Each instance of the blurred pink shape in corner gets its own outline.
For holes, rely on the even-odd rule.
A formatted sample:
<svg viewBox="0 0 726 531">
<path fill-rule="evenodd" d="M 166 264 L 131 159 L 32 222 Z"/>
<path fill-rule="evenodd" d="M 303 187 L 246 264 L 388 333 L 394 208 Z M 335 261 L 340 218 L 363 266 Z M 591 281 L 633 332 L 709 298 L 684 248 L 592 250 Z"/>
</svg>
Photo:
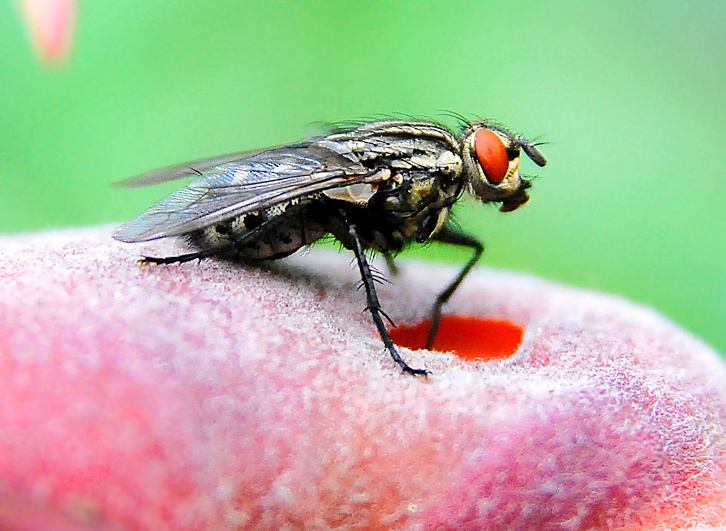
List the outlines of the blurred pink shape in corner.
<svg viewBox="0 0 726 531">
<path fill-rule="evenodd" d="M 47 65 L 57 65 L 62 63 L 69 55 L 72 44 L 76 22 L 77 10 L 76 0 L 18 0 L 19 7 L 27 25 L 37 54 L 43 63 Z"/>
</svg>

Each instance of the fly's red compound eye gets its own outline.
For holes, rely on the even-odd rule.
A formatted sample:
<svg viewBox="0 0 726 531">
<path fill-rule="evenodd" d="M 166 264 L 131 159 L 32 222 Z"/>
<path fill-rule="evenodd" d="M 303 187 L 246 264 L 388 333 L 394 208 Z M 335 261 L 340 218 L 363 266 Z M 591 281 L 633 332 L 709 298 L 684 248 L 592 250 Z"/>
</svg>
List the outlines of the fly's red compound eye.
<svg viewBox="0 0 726 531">
<path fill-rule="evenodd" d="M 497 134 L 490 130 L 486 129 L 481 129 L 476 132 L 474 144 L 477 156 L 480 164 L 488 181 L 492 183 L 500 183 L 506 175 L 508 170 L 509 164 L 506 148 L 502 140 Z"/>
</svg>

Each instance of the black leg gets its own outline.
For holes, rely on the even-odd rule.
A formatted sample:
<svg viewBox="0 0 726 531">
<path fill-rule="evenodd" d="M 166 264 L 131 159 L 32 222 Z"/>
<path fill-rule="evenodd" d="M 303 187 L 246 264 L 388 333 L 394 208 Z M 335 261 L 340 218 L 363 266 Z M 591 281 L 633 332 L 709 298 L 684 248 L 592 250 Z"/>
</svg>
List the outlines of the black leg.
<svg viewBox="0 0 726 531">
<path fill-rule="evenodd" d="M 183 263 L 198 259 L 202 259 L 216 255 L 222 254 L 234 250 L 235 246 L 233 243 L 221 246 L 202 250 L 192 253 L 176 256 L 160 258 L 161 257 L 144 257 L 138 261 L 141 263 L 166 264 Z"/>
<path fill-rule="evenodd" d="M 183 263 L 198 259 L 202 259 L 210 257 L 234 252 L 238 253 L 244 244 L 264 233 L 271 226 L 280 221 L 275 218 L 265 221 L 257 227 L 239 236 L 232 234 L 227 235 L 231 242 L 207 249 L 202 249 L 196 252 L 182 255 L 162 258 L 156 257 L 144 257 L 139 261 L 143 263 L 164 264 Z"/>
<path fill-rule="evenodd" d="M 434 235 L 432 239 L 439 242 L 468 247 L 474 249 L 474 254 L 457 276 L 437 297 L 433 307 L 431 317 L 432 323 L 426 345 L 426 349 L 431 349 L 438 330 L 442 312 L 442 307 L 450 298 L 479 259 L 484 251 L 484 247 L 482 243 L 473 237 L 453 229 L 447 225 Z"/>
<path fill-rule="evenodd" d="M 363 247 L 357 232 L 356 226 L 352 224 L 348 224 L 348 236 L 357 260 L 363 284 L 365 288 L 367 299 L 367 305 L 366 310 L 370 311 L 384 344 L 393 359 L 401 368 L 406 373 L 417 375 L 426 375 L 430 373 L 427 370 L 411 368 L 401 357 L 391 339 L 384 322 L 383 317 L 390 321 L 390 319 L 382 310 L 376 293 L 372 274 L 364 253 Z"/>
</svg>

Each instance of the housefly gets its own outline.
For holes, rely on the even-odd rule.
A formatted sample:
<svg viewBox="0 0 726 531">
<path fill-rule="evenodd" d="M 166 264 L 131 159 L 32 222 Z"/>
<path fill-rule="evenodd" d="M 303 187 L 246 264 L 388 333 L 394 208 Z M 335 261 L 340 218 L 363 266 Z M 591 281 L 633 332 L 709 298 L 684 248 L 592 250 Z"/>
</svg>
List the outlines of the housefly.
<svg viewBox="0 0 726 531">
<path fill-rule="evenodd" d="M 191 176 L 197 179 L 115 230 L 114 238 L 124 242 L 140 242 L 181 235 L 197 250 L 188 254 L 163 258 L 145 257 L 143 263 L 170 264 L 217 256 L 250 264 L 284 257 L 331 234 L 355 255 L 367 298 L 367 306 L 387 351 L 405 373 L 424 375 L 429 371 L 410 367 L 401 357 L 387 331 L 381 306 L 365 250 L 381 252 L 389 262 L 410 243 L 434 241 L 472 248 L 473 256 L 434 302 L 427 348 L 432 345 L 444 305 L 480 257 L 484 246 L 475 238 L 457 230 L 448 222 L 451 208 L 467 192 L 484 203 L 499 203 L 502 213 L 515 210 L 527 202 L 530 182 L 519 174 L 521 150 L 538 166 L 544 166 L 547 160 L 530 141 L 486 120 L 462 121 L 459 132 L 430 121 L 382 120 L 337 128 L 318 138 L 263 150 L 218 157 L 149 173 L 121 184 L 140 186 Z"/>
</svg>

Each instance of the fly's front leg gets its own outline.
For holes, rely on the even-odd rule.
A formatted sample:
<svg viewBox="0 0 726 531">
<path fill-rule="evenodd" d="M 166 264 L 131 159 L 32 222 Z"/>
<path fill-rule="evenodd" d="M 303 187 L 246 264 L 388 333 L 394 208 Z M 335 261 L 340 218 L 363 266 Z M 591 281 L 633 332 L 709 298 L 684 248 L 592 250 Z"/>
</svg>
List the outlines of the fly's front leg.
<svg viewBox="0 0 726 531">
<path fill-rule="evenodd" d="M 375 289 L 373 277 L 364 252 L 362 244 L 355 225 L 353 224 L 347 224 L 348 234 L 349 239 L 356 257 L 367 298 L 367 305 L 366 310 L 370 311 L 385 346 L 393 359 L 401 368 L 406 373 L 417 375 L 426 375 L 430 373 L 427 370 L 411 368 L 401 357 L 391 339 L 383 319 L 384 315 L 390 322 L 390 318 L 382 311 Z"/>
<path fill-rule="evenodd" d="M 437 233 L 431 238 L 438 242 L 467 247 L 474 249 L 474 254 L 457 276 L 437 297 L 432 310 L 431 319 L 432 323 L 426 345 L 426 349 L 431 349 L 439 327 L 443 305 L 447 302 L 476 263 L 480 258 L 484 250 L 483 244 L 473 237 L 461 232 L 455 230 L 446 225 Z"/>
</svg>

